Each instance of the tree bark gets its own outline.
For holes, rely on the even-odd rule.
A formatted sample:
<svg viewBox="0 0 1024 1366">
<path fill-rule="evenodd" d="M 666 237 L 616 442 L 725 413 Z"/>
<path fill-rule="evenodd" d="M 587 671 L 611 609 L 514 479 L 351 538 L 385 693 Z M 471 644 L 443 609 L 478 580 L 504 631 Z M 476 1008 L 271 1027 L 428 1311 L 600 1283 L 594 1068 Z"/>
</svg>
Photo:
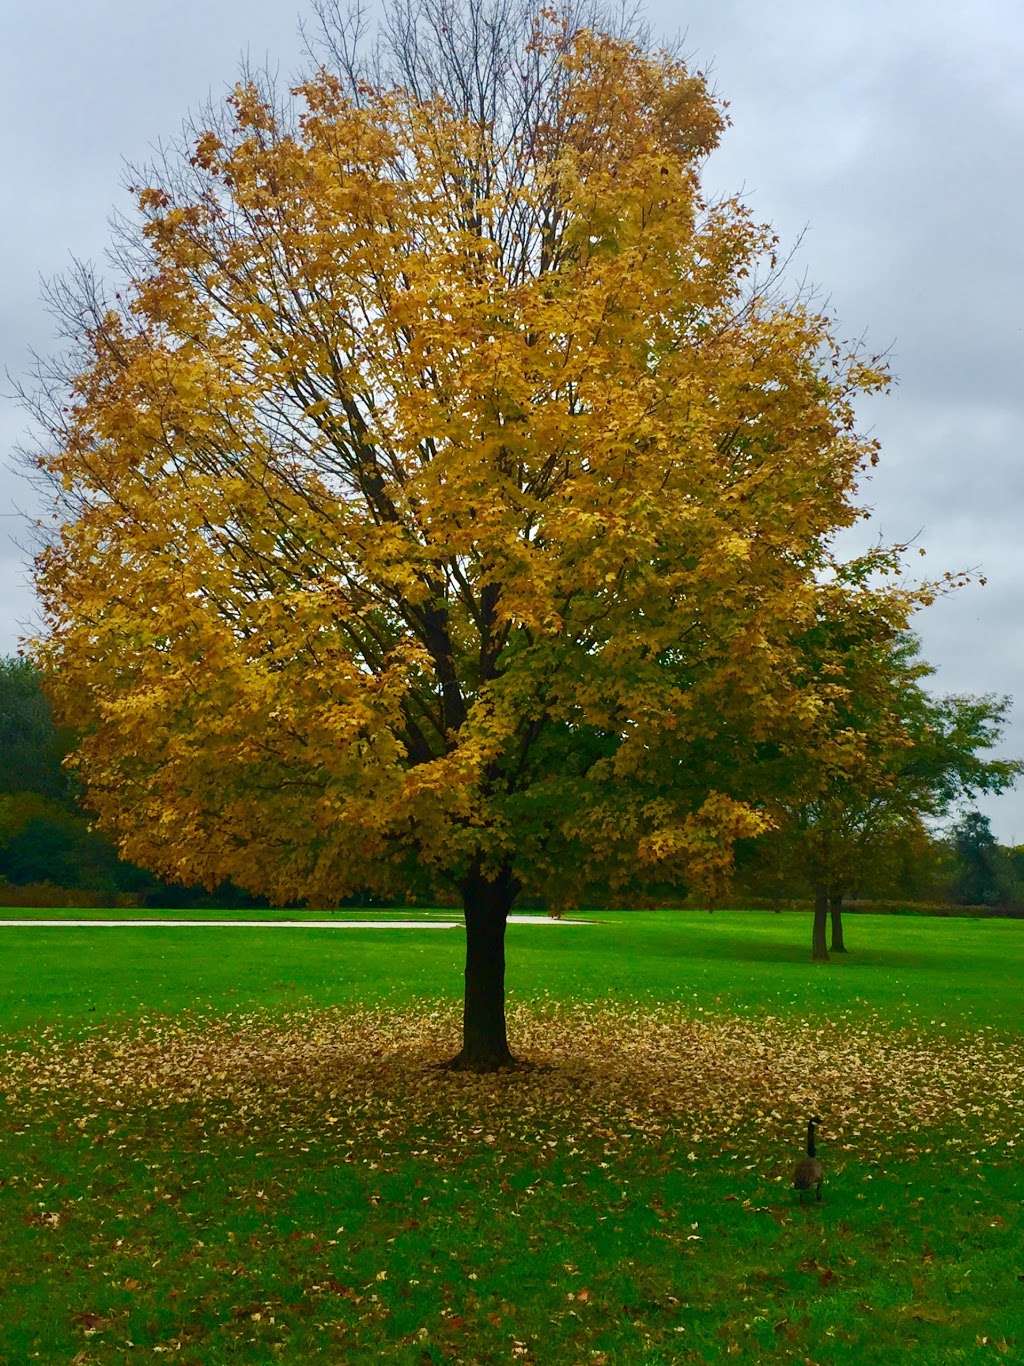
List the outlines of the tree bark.
<svg viewBox="0 0 1024 1366">
<path fill-rule="evenodd" d="M 843 896 L 833 894 L 830 899 L 831 933 L 831 953 L 847 953 L 843 933 L 842 910 Z"/>
<path fill-rule="evenodd" d="M 826 931 L 829 909 L 829 898 L 827 889 L 819 886 L 815 888 L 814 920 L 813 925 L 812 948 L 812 960 L 818 962 L 828 961 L 829 957 L 826 939 Z"/>
<path fill-rule="evenodd" d="M 515 1060 L 508 1045 L 505 1015 L 505 959 L 504 942 L 507 919 L 517 888 L 510 871 L 504 868 L 495 878 L 488 878 L 476 870 L 467 877 L 462 887 L 466 935 L 465 983 L 462 1049 L 448 1065 L 457 1070 L 487 1072 L 514 1066 Z"/>
</svg>

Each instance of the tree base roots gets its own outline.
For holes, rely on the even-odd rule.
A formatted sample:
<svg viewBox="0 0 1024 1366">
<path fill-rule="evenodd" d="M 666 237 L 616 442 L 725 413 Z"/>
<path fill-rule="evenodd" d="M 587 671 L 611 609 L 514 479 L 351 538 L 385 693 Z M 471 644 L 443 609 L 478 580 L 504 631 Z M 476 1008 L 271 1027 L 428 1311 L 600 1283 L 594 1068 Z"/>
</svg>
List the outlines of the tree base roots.
<svg viewBox="0 0 1024 1366">
<path fill-rule="evenodd" d="M 466 1072 L 481 1074 L 522 1070 L 530 1066 L 509 1053 L 489 1055 L 470 1055 L 460 1052 L 453 1057 L 436 1065 L 437 1069 L 443 1071 Z"/>
</svg>

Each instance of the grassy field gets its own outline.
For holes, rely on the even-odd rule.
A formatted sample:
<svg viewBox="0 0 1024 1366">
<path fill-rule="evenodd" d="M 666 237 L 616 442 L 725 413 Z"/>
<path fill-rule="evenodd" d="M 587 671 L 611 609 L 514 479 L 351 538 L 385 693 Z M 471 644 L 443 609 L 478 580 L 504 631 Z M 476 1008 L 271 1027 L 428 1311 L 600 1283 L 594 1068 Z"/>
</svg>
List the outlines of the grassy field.
<svg viewBox="0 0 1024 1366">
<path fill-rule="evenodd" d="M 536 1068 L 492 1079 L 446 1074 L 431 1066 L 455 1047 L 462 940 L 459 930 L 0 929 L 0 1135 L 0 1360 L 95 1363 L 154 1357 L 199 1363 L 313 1361 L 650 1363 L 740 1360 L 843 1362 L 1024 1360 L 1024 1178 L 1019 1167 L 1024 1113 L 1024 925 L 1015 922 L 851 916 L 849 957 L 818 968 L 808 963 L 809 917 L 760 913 L 603 913 L 584 924 L 509 928 L 513 1044 Z M 821 1114 L 825 1201 L 801 1206 L 787 1186 L 809 1112 Z M 10 919 L 77 914 L 10 911 Z"/>
</svg>

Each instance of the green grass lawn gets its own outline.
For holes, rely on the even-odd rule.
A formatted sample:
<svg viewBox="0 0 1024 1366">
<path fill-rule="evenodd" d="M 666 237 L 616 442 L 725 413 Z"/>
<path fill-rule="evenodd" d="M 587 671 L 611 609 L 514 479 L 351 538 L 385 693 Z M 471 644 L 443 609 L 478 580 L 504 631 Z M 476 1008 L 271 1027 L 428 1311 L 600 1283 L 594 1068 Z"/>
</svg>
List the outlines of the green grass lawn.
<svg viewBox="0 0 1024 1366">
<path fill-rule="evenodd" d="M 809 915 L 750 912 L 587 912 L 588 926 L 509 926 L 509 997 L 526 1001 L 552 995 L 566 1000 L 597 1001 L 611 996 L 652 1001 L 688 1001 L 704 1009 L 789 1011 L 827 1016 L 837 1010 L 880 1011 L 893 1023 L 1018 1030 L 1024 1028 L 1024 921 L 854 915 L 846 918 L 851 953 L 819 971 L 809 965 Z M 51 1024 L 72 1028 L 125 1014 L 200 1008 L 217 1011 L 254 1007 L 288 1009 L 307 1004 L 330 1005 L 459 998 L 464 942 L 460 931 L 177 929 L 103 930 L 99 929 L 0 929 L 0 1029 L 9 1032 Z M 0 913 L 1 918 L 323 919 L 323 912 L 17 910 Z M 459 919 L 451 910 L 389 913 L 397 919 Z M 338 918 L 387 919 L 385 911 L 345 911 Z"/>
<path fill-rule="evenodd" d="M 513 1045 L 538 1068 L 492 1079 L 437 1072 L 431 1064 L 455 1049 L 463 935 L 458 930 L 0 929 L 0 1135 L 0 1360 L 95 1363 L 152 1357 L 199 1363 L 314 1361 L 651 1363 L 744 1360 L 847 1362 L 1024 1360 L 1024 1134 L 1024 923 L 851 915 L 848 958 L 811 966 L 807 915 L 599 912 L 587 924 L 509 928 Z M 801 1206 L 787 1186 L 809 1111 L 821 1113 L 826 1200 Z M 79 913 L 9 911 L 8 918 L 73 917 Z"/>
</svg>

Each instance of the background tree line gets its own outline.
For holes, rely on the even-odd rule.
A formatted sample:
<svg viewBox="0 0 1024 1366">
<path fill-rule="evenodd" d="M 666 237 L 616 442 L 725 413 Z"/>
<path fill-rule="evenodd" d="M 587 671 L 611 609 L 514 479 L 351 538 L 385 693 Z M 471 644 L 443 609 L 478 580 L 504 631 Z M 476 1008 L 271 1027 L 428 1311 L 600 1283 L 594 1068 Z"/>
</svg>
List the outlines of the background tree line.
<svg viewBox="0 0 1024 1366">
<path fill-rule="evenodd" d="M 37 670 L 26 658 L 0 658 L 0 895 L 10 903 L 33 901 L 43 904 L 86 900 L 100 904 L 128 900 L 152 906 L 255 904 L 253 899 L 227 884 L 212 891 L 173 885 L 120 857 L 112 841 L 93 829 L 79 801 L 79 788 L 64 760 L 75 743 L 72 731 L 56 725 Z"/>
<path fill-rule="evenodd" d="M 1024 914 L 1024 847 L 1000 844 L 991 830 L 990 819 L 975 809 L 962 811 L 938 831 L 922 828 L 877 850 L 877 856 L 864 863 L 842 897 L 844 906 L 864 904 L 864 909 L 887 910 L 901 904 L 928 909 L 978 908 L 1009 914 Z M 813 892 L 800 868 L 777 858 L 766 842 L 740 853 L 731 901 L 735 905 L 777 906 L 806 905 L 813 899 Z"/>
<path fill-rule="evenodd" d="M 922 692 L 913 699 L 921 714 L 932 722 L 930 748 L 902 758 L 903 788 L 885 800 L 879 787 L 870 813 L 849 784 L 831 794 L 832 803 L 792 804 L 788 819 L 739 850 L 734 891 L 737 898 L 774 903 L 801 903 L 814 896 L 824 858 L 843 871 L 828 890 L 830 898 L 883 903 L 892 901 L 984 907 L 1009 912 L 1024 911 L 1024 847 L 1000 846 L 981 812 L 965 809 L 941 830 L 931 829 L 922 820 L 919 788 L 924 787 L 933 809 L 945 794 L 951 801 L 960 789 L 944 770 L 976 763 L 980 739 L 997 734 L 1006 707 L 1003 702 L 976 698 L 930 699 Z M 75 744 L 73 733 L 56 725 L 37 670 L 26 658 L 0 659 L 0 887 L 9 902 L 24 899 L 129 899 L 150 906 L 267 904 L 226 883 L 213 891 L 174 885 L 119 857 L 113 842 L 90 827 L 72 772 L 62 763 Z M 656 886 L 638 882 L 632 893 L 638 901 L 678 900 L 687 890 L 677 885 Z M 432 899 L 410 871 L 405 900 L 411 904 Z M 922 669 L 905 641 L 899 655 L 908 674 Z M 937 795 L 936 774 L 946 785 Z"/>
</svg>

